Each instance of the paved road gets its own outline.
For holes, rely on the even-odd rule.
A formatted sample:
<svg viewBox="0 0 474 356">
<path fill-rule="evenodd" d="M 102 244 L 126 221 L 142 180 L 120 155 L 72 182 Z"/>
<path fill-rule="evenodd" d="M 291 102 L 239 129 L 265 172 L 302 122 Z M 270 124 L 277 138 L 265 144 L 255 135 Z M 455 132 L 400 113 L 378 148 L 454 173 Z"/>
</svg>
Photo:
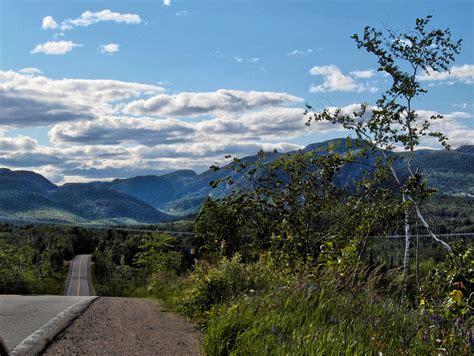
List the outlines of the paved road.
<svg viewBox="0 0 474 356">
<path fill-rule="evenodd" d="M 58 314 L 78 302 L 88 299 L 88 297 L 47 296 L 31 296 L 9 295 L 0 295 L 0 334 L 5 342 L 7 347 L 11 350 L 31 334 Z"/>
<path fill-rule="evenodd" d="M 91 255 L 77 255 L 73 260 L 70 265 L 70 278 L 68 286 L 66 296 L 88 296 L 91 294 L 90 292 L 88 280 L 89 276 Z"/>
<path fill-rule="evenodd" d="M 78 255 L 70 262 L 70 277 L 68 286 L 66 296 L 31 296 L 9 295 L 0 295 L 0 335 L 6 344 L 7 348 L 11 350 L 36 331 L 45 324 L 73 305 L 89 299 L 90 292 L 88 279 L 90 274 L 90 261 L 91 255 Z"/>
</svg>

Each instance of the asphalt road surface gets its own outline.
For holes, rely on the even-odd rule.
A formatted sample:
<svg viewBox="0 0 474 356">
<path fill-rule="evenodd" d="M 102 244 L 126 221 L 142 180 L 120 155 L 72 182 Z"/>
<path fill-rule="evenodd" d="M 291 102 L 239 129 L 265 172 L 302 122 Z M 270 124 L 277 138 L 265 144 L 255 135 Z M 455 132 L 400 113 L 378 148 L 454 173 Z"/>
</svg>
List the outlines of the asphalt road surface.
<svg viewBox="0 0 474 356">
<path fill-rule="evenodd" d="M 89 280 L 88 282 L 90 267 L 90 263 L 91 255 L 77 255 L 73 260 L 70 265 L 70 277 L 66 295 L 69 296 L 90 296 Z"/>
<path fill-rule="evenodd" d="M 91 255 L 77 255 L 71 262 L 66 296 L 31 296 L 9 295 L 0 295 L 0 336 L 6 344 L 7 348 L 11 350 L 48 322 L 70 307 L 78 303 L 89 299 L 90 291 L 89 285 L 90 267 L 90 261 Z"/>
<path fill-rule="evenodd" d="M 81 301 L 88 299 L 88 297 L 45 296 L 0 295 L 0 335 L 6 344 L 7 348 L 11 350 L 31 334 L 57 315 L 69 307 Z"/>
</svg>

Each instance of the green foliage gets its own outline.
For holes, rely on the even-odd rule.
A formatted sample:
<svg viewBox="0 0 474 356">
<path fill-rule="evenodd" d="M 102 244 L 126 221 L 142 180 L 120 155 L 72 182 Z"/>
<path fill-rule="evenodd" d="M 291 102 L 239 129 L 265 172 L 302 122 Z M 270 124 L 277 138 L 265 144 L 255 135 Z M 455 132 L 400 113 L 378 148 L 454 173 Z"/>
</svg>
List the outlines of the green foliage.
<svg viewBox="0 0 474 356">
<path fill-rule="evenodd" d="M 238 212 L 231 206 L 209 199 L 204 202 L 198 215 L 194 226 L 195 238 L 194 242 L 198 248 L 198 252 L 208 260 L 218 261 L 221 256 L 231 256 L 238 251 L 243 251 L 245 248 L 244 241 L 240 233 L 237 218 Z"/>
<path fill-rule="evenodd" d="M 346 291 L 340 292 L 327 285 L 322 286 L 301 282 L 290 287 L 273 290 L 251 296 L 243 296 L 231 302 L 223 304 L 213 310 L 203 342 L 204 353 L 210 355 L 271 354 L 299 354 L 303 355 L 324 354 L 411 354 L 454 353 L 469 354 L 469 334 L 473 324 L 464 324 L 460 322 L 453 328 L 450 320 L 437 315 L 423 314 L 388 297 L 378 297 L 368 290 Z"/>
<path fill-rule="evenodd" d="M 64 262 L 70 259 L 77 253 L 82 253 L 85 244 L 81 240 L 78 232 L 73 229 L 60 229 L 46 226 L 38 227 L 27 226 L 23 227 L 14 227 L 10 225 L 0 225 L 0 293 L 41 294 L 62 294 L 64 287 L 67 271 Z"/>
<path fill-rule="evenodd" d="M 232 259 L 223 258 L 220 262 L 214 265 L 208 263 L 204 261 L 199 261 L 194 267 L 193 271 L 188 275 L 183 283 L 183 288 L 175 298 L 174 302 L 177 306 L 178 311 L 182 312 L 200 324 L 205 324 L 213 308 L 220 303 L 225 303 L 244 294 L 254 294 L 267 289 L 271 286 L 280 283 L 288 278 L 283 271 L 273 270 L 268 260 L 262 258 L 259 262 L 252 264 L 245 264 L 241 262 L 240 255 L 236 254 Z"/>
<path fill-rule="evenodd" d="M 152 233 L 144 237 L 140 246 L 140 252 L 135 255 L 135 262 L 138 266 L 142 266 L 148 273 L 152 272 L 175 271 L 179 271 L 181 268 L 182 260 L 182 254 L 176 250 L 177 241 L 175 237 L 160 233 Z"/>
<path fill-rule="evenodd" d="M 454 254 L 455 258 L 447 257 L 445 262 L 438 265 L 431 271 L 422 288 L 422 294 L 420 298 L 420 305 L 425 309 L 432 312 L 437 308 L 441 310 L 448 317 L 466 317 L 473 319 L 474 309 L 474 246 L 460 243 L 457 243 L 454 247 Z"/>
</svg>

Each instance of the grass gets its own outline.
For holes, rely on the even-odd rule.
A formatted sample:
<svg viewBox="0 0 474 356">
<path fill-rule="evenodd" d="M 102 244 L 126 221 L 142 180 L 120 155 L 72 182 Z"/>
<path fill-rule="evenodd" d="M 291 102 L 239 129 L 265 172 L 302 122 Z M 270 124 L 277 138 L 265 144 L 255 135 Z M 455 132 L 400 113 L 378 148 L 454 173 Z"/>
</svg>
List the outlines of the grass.
<svg viewBox="0 0 474 356">
<path fill-rule="evenodd" d="M 203 342 L 203 350 L 207 355 L 250 354 L 352 354 L 427 354 L 448 353 L 469 354 L 468 337 L 473 325 L 462 325 L 455 329 L 450 322 L 437 315 L 423 314 L 389 297 L 377 297 L 369 292 L 361 290 L 356 293 L 340 292 L 328 289 L 294 287 L 281 290 L 268 291 L 259 295 L 242 297 L 230 303 L 216 307 L 211 313 L 211 317 Z"/>
</svg>

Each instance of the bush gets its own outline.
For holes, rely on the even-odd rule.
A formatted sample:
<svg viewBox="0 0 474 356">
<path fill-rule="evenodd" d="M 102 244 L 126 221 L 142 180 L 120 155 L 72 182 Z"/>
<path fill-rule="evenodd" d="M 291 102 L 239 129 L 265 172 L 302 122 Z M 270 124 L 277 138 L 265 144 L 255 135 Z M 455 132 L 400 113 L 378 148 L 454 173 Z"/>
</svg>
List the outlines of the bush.
<svg viewBox="0 0 474 356">
<path fill-rule="evenodd" d="M 179 311 L 185 314 L 198 323 L 202 325 L 206 324 L 212 309 L 216 304 L 228 302 L 242 295 L 247 295 L 256 294 L 278 284 L 286 283 L 287 275 L 281 271 L 273 270 L 270 263 L 264 258 L 253 264 L 245 264 L 241 262 L 241 257 L 237 254 L 232 259 L 224 258 L 216 265 L 212 265 L 204 261 L 198 261 L 194 269 L 182 283 L 183 288 L 174 300 Z"/>
</svg>

